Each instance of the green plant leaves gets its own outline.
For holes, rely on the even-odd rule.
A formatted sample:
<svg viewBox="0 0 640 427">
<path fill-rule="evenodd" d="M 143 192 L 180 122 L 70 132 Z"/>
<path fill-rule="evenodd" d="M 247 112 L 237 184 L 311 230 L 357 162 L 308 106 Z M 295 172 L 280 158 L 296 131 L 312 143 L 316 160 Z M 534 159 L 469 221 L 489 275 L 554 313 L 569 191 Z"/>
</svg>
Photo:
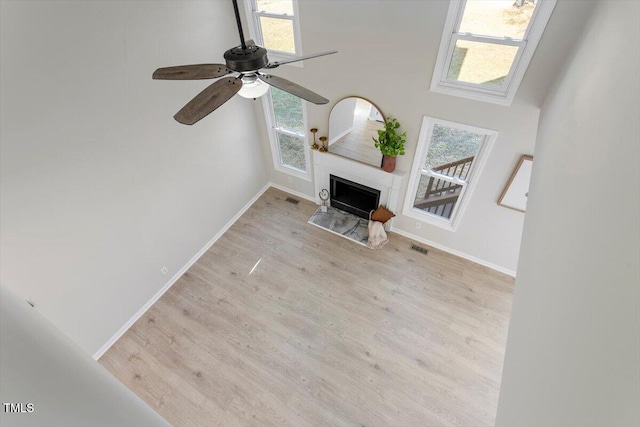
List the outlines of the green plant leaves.
<svg viewBox="0 0 640 427">
<path fill-rule="evenodd" d="M 385 125 L 385 130 L 377 130 L 378 138 L 372 138 L 375 144 L 375 147 L 380 149 L 381 153 L 384 155 L 394 157 L 398 155 L 404 155 L 405 153 L 404 146 L 406 142 L 406 131 L 399 135 L 396 130 L 400 128 L 399 122 L 394 118 L 389 117 Z"/>
</svg>

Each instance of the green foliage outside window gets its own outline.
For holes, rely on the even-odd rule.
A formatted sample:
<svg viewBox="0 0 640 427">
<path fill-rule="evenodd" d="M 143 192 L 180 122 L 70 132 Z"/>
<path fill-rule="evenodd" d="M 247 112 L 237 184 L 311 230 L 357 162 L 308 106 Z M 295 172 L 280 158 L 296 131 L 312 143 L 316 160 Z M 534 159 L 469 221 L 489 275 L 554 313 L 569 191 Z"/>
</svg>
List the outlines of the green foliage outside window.
<svg viewBox="0 0 640 427">
<path fill-rule="evenodd" d="M 302 100 L 299 98 L 286 92 L 273 87 L 270 88 L 275 116 L 276 126 L 280 128 L 300 133 L 304 133 L 304 125 L 302 105 Z"/>
<path fill-rule="evenodd" d="M 471 156 L 475 156 L 485 136 L 459 129 L 439 125 L 435 124 L 425 163 L 424 168 L 428 170 L 441 165 L 463 159 Z"/>
</svg>

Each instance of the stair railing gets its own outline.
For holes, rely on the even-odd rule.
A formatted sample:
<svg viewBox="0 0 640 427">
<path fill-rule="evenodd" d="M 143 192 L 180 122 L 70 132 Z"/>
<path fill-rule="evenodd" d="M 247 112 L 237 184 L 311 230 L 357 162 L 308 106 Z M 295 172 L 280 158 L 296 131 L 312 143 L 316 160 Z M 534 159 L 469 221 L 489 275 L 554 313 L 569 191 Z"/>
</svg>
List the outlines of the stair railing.
<svg viewBox="0 0 640 427">
<path fill-rule="evenodd" d="M 449 219 L 453 212 L 453 208 L 462 190 L 463 185 L 455 182 L 465 181 L 470 172 L 474 156 L 469 157 L 433 167 L 431 171 L 436 173 L 429 177 L 429 181 L 422 200 L 414 206 L 429 212 Z M 438 178 L 438 175 L 445 177 L 450 179 Z"/>
<path fill-rule="evenodd" d="M 431 170 L 440 174 L 459 179 L 466 180 L 475 156 L 471 156 L 466 158 L 433 167 Z M 431 176 L 423 198 L 426 199 L 430 196 L 435 195 L 440 195 L 445 191 L 453 191 L 462 186 L 453 182 L 441 179 Z"/>
</svg>

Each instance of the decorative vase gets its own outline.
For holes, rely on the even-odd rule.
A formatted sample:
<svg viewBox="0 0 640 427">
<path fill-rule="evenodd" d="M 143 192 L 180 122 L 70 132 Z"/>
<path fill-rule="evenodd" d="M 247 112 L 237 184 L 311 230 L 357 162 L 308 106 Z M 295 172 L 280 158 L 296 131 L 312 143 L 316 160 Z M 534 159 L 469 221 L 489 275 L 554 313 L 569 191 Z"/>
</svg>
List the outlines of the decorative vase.
<svg viewBox="0 0 640 427">
<path fill-rule="evenodd" d="M 391 173 L 395 170 L 396 162 L 396 158 L 395 156 L 391 156 L 383 155 L 382 167 L 384 171 Z"/>
</svg>

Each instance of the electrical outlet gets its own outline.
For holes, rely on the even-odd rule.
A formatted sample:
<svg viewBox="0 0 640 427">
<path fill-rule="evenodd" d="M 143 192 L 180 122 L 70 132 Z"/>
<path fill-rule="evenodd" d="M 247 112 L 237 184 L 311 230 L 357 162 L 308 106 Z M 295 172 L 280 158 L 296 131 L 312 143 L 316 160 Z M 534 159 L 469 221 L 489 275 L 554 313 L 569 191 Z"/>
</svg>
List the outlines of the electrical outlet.
<svg viewBox="0 0 640 427">
<path fill-rule="evenodd" d="M 163 275 L 167 275 L 168 274 L 168 270 L 166 266 L 164 266 L 160 269 L 162 270 L 160 270 Z"/>
<path fill-rule="evenodd" d="M 415 222 L 415 229 L 420 229 L 421 227 L 421 223 L 419 222 Z"/>
</svg>

